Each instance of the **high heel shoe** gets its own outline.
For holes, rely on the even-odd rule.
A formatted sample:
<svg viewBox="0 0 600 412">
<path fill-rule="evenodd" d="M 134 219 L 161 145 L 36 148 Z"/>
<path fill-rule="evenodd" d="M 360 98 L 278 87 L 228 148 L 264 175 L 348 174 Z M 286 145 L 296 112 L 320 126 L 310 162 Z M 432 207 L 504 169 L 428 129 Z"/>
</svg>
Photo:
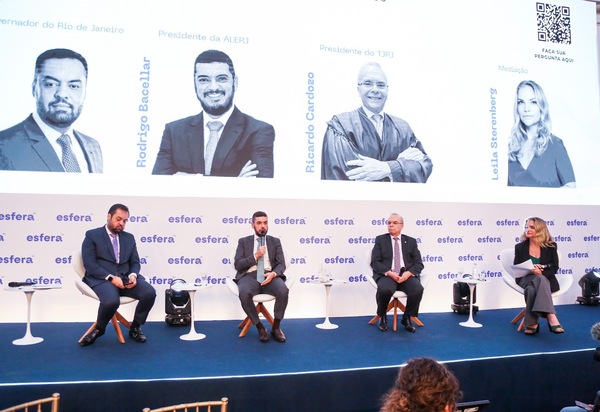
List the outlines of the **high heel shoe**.
<svg viewBox="0 0 600 412">
<path fill-rule="evenodd" d="M 539 333 L 539 324 L 535 326 L 526 326 L 525 328 L 525 332 L 523 332 L 527 335 L 533 335 Z"/>
<path fill-rule="evenodd" d="M 564 333 L 564 329 L 560 324 L 554 325 L 553 326 L 549 324 L 548 325 L 550 332 L 557 334 L 561 334 Z"/>
</svg>

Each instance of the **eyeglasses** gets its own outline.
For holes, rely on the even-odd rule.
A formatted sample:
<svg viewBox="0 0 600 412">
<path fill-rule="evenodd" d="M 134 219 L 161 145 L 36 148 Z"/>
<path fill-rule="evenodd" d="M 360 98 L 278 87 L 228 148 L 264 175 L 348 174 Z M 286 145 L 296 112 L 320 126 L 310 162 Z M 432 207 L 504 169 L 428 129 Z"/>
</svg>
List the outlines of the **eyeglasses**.
<svg viewBox="0 0 600 412">
<path fill-rule="evenodd" d="M 379 89 L 384 89 L 388 87 L 388 85 L 384 82 L 379 82 L 365 81 L 357 84 L 360 86 L 362 86 L 366 88 L 371 88 L 374 86 L 375 86 Z"/>
<path fill-rule="evenodd" d="M 387 221 L 388 226 L 389 225 L 393 224 L 394 225 L 403 225 L 403 222 L 397 221 Z"/>
</svg>

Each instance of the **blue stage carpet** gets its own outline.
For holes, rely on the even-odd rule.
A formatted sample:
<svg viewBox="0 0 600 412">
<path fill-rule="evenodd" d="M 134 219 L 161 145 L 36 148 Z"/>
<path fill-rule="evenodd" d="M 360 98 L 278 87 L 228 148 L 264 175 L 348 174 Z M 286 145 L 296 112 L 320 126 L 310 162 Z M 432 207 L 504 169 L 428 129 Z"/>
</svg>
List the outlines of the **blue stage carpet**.
<svg viewBox="0 0 600 412">
<path fill-rule="evenodd" d="M 314 327 L 323 319 L 289 319 L 282 324 L 288 340 L 284 345 L 273 341 L 264 344 L 259 342 L 254 328 L 242 339 L 238 338 L 238 321 L 196 322 L 196 330 L 207 335 L 206 339 L 193 342 L 180 340 L 179 336 L 189 331 L 189 326 L 172 327 L 162 322 L 148 323 L 143 329 L 149 340 L 146 344 L 137 344 L 129 339 L 121 346 L 111 328 L 91 346 L 82 349 L 76 342 L 89 325 L 80 323 L 33 323 L 32 334 L 45 338 L 41 344 L 15 347 L 11 342 L 24 334 L 25 324 L 0 324 L 0 408 L 61 392 L 61 411 L 139 411 L 146 406 L 155 407 L 184 402 L 229 397 L 232 411 L 378 411 L 380 397 L 392 386 L 399 366 L 412 357 L 427 356 L 446 363 L 459 377 L 466 400 L 491 399 L 490 411 L 557 411 L 576 400 L 589 400 L 600 386 L 598 371 L 600 364 L 591 359 L 596 343 L 589 334 L 590 326 L 600 319 L 600 307 L 563 305 L 556 308 L 567 333 L 561 335 L 551 334 L 543 322 L 540 334 L 530 337 L 516 331 L 516 326 L 509 323 L 519 309 L 481 311 L 475 316 L 484 328 L 469 329 L 458 325 L 467 316 L 452 313 L 424 314 L 419 317 L 426 325 L 413 334 L 403 331 L 382 333 L 373 325 L 367 325 L 369 317 L 337 318 L 331 320 L 340 326 L 337 330 L 321 330 Z M 529 382 L 528 390 L 519 388 Z"/>
</svg>

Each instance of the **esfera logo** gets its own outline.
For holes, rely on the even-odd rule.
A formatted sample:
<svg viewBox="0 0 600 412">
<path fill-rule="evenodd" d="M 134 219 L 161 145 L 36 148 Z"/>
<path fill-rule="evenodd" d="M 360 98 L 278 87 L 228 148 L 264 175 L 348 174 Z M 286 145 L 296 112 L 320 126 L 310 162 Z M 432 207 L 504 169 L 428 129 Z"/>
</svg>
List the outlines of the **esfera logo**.
<svg viewBox="0 0 600 412">
<path fill-rule="evenodd" d="M 143 243 L 163 243 L 174 244 L 175 242 L 175 237 L 173 236 L 163 236 L 155 234 L 151 235 L 145 236 L 140 236 L 140 241 Z"/>
<path fill-rule="evenodd" d="M 5 264 L 33 264 L 34 262 L 33 257 L 31 256 L 19 256 L 11 255 L 9 256 L 0 256 L 0 263 Z"/>
<path fill-rule="evenodd" d="M 63 235 L 53 235 L 42 233 L 38 234 L 31 234 L 26 236 L 26 240 L 29 242 L 50 242 L 48 243 L 57 242 L 63 242 Z"/>
<path fill-rule="evenodd" d="M 461 262 L 481 262 L 484 260 L 482 255 L 473 255 L 469 253 L 465 255 L 458 256 L 458 261 Z"/>
<path fill-rule="evenodd" d="M 148 215 L 142 216 L 130 215 L 128 221 L 128 222 L 133 223 L 148 223 L 149 221 L 149 217 Z"/>
<path fill-rule="evenodd" d="M 92 220 L 92 216 L 88 214 L 89 215 L 82 214 L 78 214 L 71 212 L 67 214 L 60 214 L 56 216 L 56 220 L 60 222 L 91 222 Z"/>
<path fill-rule="evenodd" d="M 458 226 L 467 226 L 471 227 L 474 226 L 479 227 L 483 226 L 483 221 L 481 220 L 477 220 L 467 219 L 469 218 L 466 219 L 458 220 L 457 223 Z"/>
<path fill-rule="evenodd" d="M 201 236 L 195 237 L 195 243 L 202 244 L 229 244 L 229 238 L 227 237 L 219 237 L 211 235 L 206 235 L 208 236 Z"/>
<path fill-rule="evenodd" d="M 168 264 L 177 265 L 198 265 L 202 264 L 202 258 L 200 257 L 194 257 L 180 256 L 178 257 L 171 257 L 167 258 L 167 262 Z"/>
<path fill-rule="evenodd" d="M 177 216 L 171 216 L 167 217 L 168 223 L 183 224 L 199 224 L 203 223 L 203 219 L 202 216 L 188 216 L 184 214 Z"/>
<path fill-rule="evenodd" d="M 343 226 L 354 226 L 355 224 L 354 219 L 343 219 L 338 217 L 334 217 L 336 218 L 324 219 L 324 225 Z"/>
<path fill-rule="evenodd" d="M 324 258 L 324 263 L 327 264 L 354 264 L 355 262 L 355 258 L 353 257 L 345 257 L 336 256 L 332 257 L 328 257 Z"/>
<path fill-rule="evenodd" d="M 419 226 L 443 226 L 443 221 L 439 219 L 434 219 L 426 218 L 424 219 L 419 219 L 415 221 L 416 225 Z"/>
<path fill-rule="evenodd" d="M 246 217 L 233 216 L 229 217 L 223 217 L 222 219 L 222 223 L 225 224 L 251 224 L 252 222 L 252 218 L 250 217 Z"/>
<path fill-rule="evenodd" d="M 326 237 L 318 237 L 313 236 L 309 237 L 303 237 L 299 238 L 299 243 L 302 244 L 331 244 L 331 242 L 330 238 Z"/>
<path fill-rule="evenodd" d="M 26 278 L 25 282 L 35 283 L 39 285 L 61 285 L 63 284 L 62 279 L 62 277 L 53 277 L 43 276 L 43 275 L 36 278 Z"/>
<path fill-rule="evenodd" d="M 273 220 L 275 224 L 282 225 L 306 225 L 306 218 L 305 218 L 304 218 L 282 217 L 284 218 L 276 218 Z"/>
<path fill-rule="evenodd" d="M 35 221 L 35 217 L 34 214 L 22 213 L 21 213 L 13 211 L 12 212 L 4 213 L 0 213 L 0 221 Z"/>
<path fill-rule="evenodd" d="M 517 220 L 504 219 L 502 220 L 497 220 L 496 222 L 496 226 L 498 226 L 505 227 L 503 226 L 515 227 L 522 226 L 523 224 L 521 221 Z"/>
</svg>

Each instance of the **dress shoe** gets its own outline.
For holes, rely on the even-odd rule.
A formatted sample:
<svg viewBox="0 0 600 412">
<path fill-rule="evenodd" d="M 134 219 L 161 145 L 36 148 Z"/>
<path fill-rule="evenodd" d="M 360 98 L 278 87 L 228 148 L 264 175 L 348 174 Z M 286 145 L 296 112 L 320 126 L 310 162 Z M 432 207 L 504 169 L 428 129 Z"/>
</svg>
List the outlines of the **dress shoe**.
<svg viewBox="0 0 600 412">
<path fill-rule="evenodd" d="M 387 316 L 385 315 L 380 318 L 378 327 L 380 331 L 386 332 L 388 329 Z"/>
<path fill-rule="evenodd" d="M 276 341 L 282 343 L 286 341 L 286 338 L 283 332 L 280 328 L 275 328 L 277 329 L 272 329 L 271 334 Z"/>
<path fill-rule="evenodd" d="M 81 346 L 87 346 L 93 344 L 97 338 L 103 335 L 105 331 L 97 329 L 93 329 L 93 330 L 84 336 L 79 342 Z"/>
<path fill-rule="evenodd" d="M 267 331 L 264 327 L 259 329 L 258 330 L 259 336 L 259 340 L 264 343 L 265 341 L 266 343 L 269 339 L 269 336 Z"/>
<path fill-rule="evenodd" d="M 139 343 L 145 343 L 146 341 L 147 340 L 140 327 L 131 327 L 129 331 L 129 336 L 134 340 Z"/>
<path fill-rule="evenodd" d="M 413 333 L 417 330 L 416 329 L 413 325 L 411 320 L 409 316 L 407 316 L 403 315 L 401 319 L 401 323 L 404 327 L 406 331 Z"/>
</svg>

